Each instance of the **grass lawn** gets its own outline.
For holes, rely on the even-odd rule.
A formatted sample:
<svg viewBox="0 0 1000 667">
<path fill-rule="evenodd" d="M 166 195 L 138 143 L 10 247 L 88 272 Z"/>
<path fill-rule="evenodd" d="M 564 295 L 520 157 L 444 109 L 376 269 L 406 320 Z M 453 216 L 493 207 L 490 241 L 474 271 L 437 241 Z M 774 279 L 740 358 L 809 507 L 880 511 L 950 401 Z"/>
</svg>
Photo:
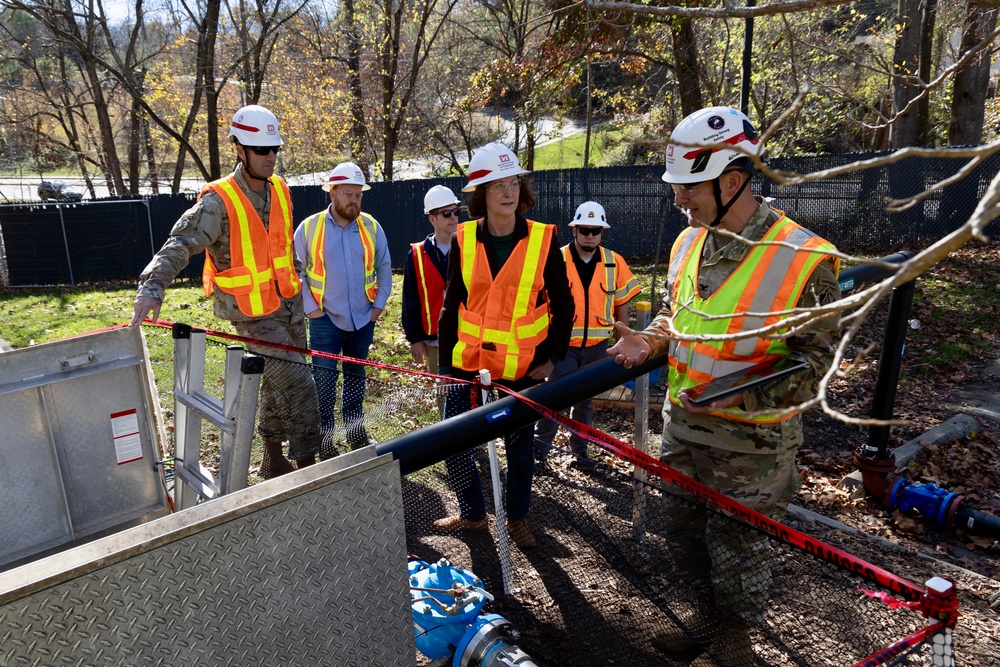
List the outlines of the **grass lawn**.
<svg viewBox="0 0 1000 667">
<path fill-rule="evenodd" d="M 578 168 L 583 168 L 586 133 L 581 132 L 562 139 L 536 148 L 535 154 L 534 171 Z M 590 166 L 598 166 L 605 152 L 606 141 L 601 138 L 615 142 L 621 139 L 622 133 L 617 130 L 608 130 L 606 124 L 593 125 L 592 130 L 590 152 Z"/>
</svg>

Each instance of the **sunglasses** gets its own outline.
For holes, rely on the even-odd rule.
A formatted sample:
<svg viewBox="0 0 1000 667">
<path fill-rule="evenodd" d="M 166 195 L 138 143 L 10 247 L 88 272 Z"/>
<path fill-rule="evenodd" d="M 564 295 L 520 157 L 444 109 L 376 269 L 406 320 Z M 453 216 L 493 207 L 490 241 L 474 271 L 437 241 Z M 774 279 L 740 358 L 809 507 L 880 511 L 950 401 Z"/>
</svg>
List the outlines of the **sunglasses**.
<svg viewBox="0 0 1000 667">
<path fill-rule="evenodd" d="M 460 210 L 456 208 L 457 209 L 453 209 L 440 211 L 437 213 L 447 219 L 453 216 L 457 219 L 460 214 Z"/>
<path fill-rule="evenodd" d="M 245 149 L 250 151 L 259 156 L 268 156 L 272 151 L 276 154 L 280 153 L 281 146 L 244 146 Z"/>
<path fill-rule="evenodd" d="M 603 228 L 599 227 L 589 227 L 575 226 L 576 230 L 581 234 L 585 236 L 594 236 L 599 235 L 603 232 Z"/>
</svg>

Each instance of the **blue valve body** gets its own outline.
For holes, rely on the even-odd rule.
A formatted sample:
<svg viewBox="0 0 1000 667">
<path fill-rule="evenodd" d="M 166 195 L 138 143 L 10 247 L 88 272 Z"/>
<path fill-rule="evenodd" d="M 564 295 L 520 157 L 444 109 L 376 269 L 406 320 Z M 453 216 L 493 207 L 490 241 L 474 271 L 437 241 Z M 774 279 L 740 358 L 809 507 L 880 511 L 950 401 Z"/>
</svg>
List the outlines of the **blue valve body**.
<svg viewBox="0 0 1000 667">
<path fill-rule="evenodd" d="M 415 602 L 411 605 L 414 622 L 414 638 L 417 650 L 434 661 L 455 654 L 455 647 L 459 646 L 470 627 L 475 621 L 485 603 L 484 597 L 476 595 L 454 614 L 446 614 L 440 605 L 428 600 Z M 420 560 L 411 560 L 408 564 L 410 587 L 450 590 L 456 582 L 464 586 L 482 587 L 482 582 L 470 571 L 455 567 L 443 561 L 432 565 Z M 448 607 L 456 605 L 456 597 L 446 594 L 411 590 L 411 599 L 433 597 Z"/>
<path fill-rule="evenodd" d="M 889 494 L 887 506 L 890 511 L 899 510 L 907 512 L 915 509 L 921 516 L 934 521 L 941 528 L 945 528 L 949 507 L 959 495 L 942 488 L 933 483 L 924 484 L 899 478 L 894 484 Z"/>
</svg>

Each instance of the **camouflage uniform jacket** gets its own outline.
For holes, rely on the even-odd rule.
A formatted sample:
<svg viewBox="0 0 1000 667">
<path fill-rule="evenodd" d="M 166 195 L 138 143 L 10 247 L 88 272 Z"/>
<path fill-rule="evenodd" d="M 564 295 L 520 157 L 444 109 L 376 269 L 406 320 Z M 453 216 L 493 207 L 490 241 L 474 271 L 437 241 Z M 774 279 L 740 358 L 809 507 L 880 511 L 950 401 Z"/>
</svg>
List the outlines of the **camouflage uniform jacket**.
<svg viewBox="0 0 1000 667">
<path fill-rule="evenodd" d="M 664 406 L 665 430 L 678 439 L 736 452 L 751 453 L 768 453 L 799 445 L 802 437 L 801 414 L 780 422 L 767 424 L 751 424 L 727 420 L 713 415 L 689 412 L 667 400 Z M 816 382 L 829 368 L 839 336 L 839 317 L 832 316 L 816 322 L 788 337 L 786 341 L 792 352 L 792 358 L 809 362 L 812 367 L 809 371 L 742 393 L 743 406 L 748 411 L 794 406 L 815 396 Z M 780 216 L 762 201 L 760 207 L 736 239 L 712 233 L 705 240 L 699 272 L 699 294 L 704 298 L 715 292 L 734 271 L 753 247 L 741 239 L 751 242 L 760 240 Z M 796 306 L 806 308 L 829 303 L 840 298 L 839 284 L 830 260 L 824 260 L 815 269 L 808 280 Z M 668 286 L 662 310 L 646 330 L 650 333 L 669 332 L 668 318 L 671 311 L 672 289 Z M 667 338 L 643 335 L 652 348 L 652 355 L 664 354 L 667 349 Z"/>
<path fill-rule="evenodd" d="M 169 237 L 141 274 L 138 295 L 153 298 L 163 303 L 165 289 L 189 262 L 191 257 L 204 250 L 209 254 L 220 272 L 231 268 L 229 221 L 224 201 L 215 193 L 207 190 L 195 205 L 183 213 L 171 230 Z M 213 313 L 219 318 L 235 322 L 270 319 L 272 315 L 254 317 L 246 315 L 239 310 L 235 297 L 222 291 L 214 285 Z M 249 188 L 240 163 L 234 173 L 237 183 L 254 207 L 266 227 L 269 220 L 270 206 L 269 187 L 258 193 Z M 294 313 L 302 310 L 301 292 L 282 304 Z M 295 270 L 301 273 L 301 262 L 295 257 Z"/>
</svg>

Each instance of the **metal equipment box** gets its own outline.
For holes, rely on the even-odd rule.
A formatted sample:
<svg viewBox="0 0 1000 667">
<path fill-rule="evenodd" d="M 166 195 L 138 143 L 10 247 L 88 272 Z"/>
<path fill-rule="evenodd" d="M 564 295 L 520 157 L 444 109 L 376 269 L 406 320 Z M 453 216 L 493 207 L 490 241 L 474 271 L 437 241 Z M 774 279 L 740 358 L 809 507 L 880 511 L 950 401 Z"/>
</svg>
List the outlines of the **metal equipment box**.
<svg viewBox="0 0 1000 667">
<path fill-rule="evenodd" d="M 81 336 L 0 354 L 0 508 L 0 569 L 65 544 L 169 513 L 168 499 L 161 467 L 163 434 L 154 382 L 142 331 L 139 327 L 128 327 Z"/>
</svg>

